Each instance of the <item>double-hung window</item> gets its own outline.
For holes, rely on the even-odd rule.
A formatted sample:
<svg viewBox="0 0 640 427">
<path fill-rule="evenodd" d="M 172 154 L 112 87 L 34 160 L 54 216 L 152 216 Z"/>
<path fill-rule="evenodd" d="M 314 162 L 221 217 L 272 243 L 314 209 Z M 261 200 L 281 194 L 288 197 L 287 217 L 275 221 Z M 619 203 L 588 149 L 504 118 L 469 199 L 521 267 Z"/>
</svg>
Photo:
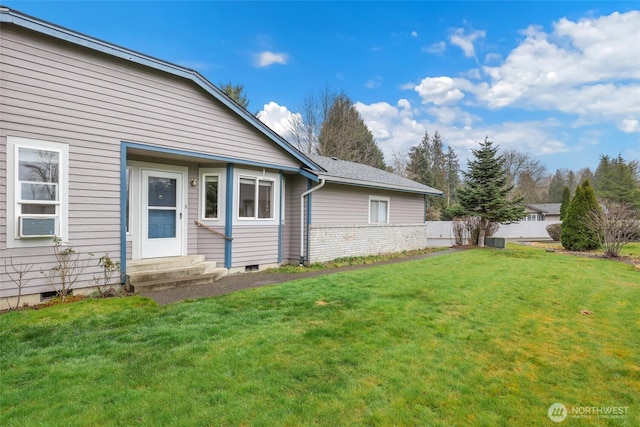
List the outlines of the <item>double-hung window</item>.
<svg viewBox="0 0 640 427">
<path fill-rule="evenodd" d="M 238 215 L 239 219 L 274 219 L 274 194 L 275 184 L 273 179 L 264 179 L 256 177 L 240 176 L 239 181 L 239 192 Z"/>
<path fill-rule="evenodd" d="M 389 222 L 389 197 L 377 197 L 371 196 L 369 199 L 369 224 L 385 224 Z"/>
<path fill-rule="evenodd" d="M 64 240 L 67 238 L 68 196 L 68 145 L 13 137 L 7 137 L 9 158 L 8 167 L 9 201 L 8 205 L 8 247 L 15 247 L 41 245 L 44 238 L 58 237 Z"/>
</svg>

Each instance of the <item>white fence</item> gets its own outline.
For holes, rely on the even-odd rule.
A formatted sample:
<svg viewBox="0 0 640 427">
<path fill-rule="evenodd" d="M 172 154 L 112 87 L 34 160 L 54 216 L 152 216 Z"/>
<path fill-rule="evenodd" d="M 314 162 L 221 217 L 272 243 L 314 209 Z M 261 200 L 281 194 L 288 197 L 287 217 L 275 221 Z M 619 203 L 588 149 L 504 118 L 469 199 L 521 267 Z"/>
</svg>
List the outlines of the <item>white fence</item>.
<svg viewBox="0 0 640 427">
<path fill-rule="evenodd" d="M 508 225 L 501 225 L 493 237 L 503 237 L 507 239 L 542 240 L 551 240 L 545 228 L 551 224 L 559 223 L 559 221 L 521 221 L 521 222 Z M 429 246 L 451 246 L 455 244 L 455 240 L 451 221 L 427 221 L 427 237 Z"/>
</svg>

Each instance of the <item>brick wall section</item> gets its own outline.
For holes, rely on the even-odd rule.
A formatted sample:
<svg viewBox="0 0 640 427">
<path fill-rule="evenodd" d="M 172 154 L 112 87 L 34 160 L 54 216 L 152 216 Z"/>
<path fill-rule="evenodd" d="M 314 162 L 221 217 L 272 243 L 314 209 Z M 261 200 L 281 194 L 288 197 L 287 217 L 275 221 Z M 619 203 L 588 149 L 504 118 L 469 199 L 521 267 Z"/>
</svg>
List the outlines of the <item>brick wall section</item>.
<svg viewBox="0 0 640 427">
<path fill-rule="evenodd" d="M 391 253 L 423 248 L 427 247 L 427 226 L 423 224 L 411 224 L 407 225 L 361 225 L 339 226 L 310 226 L 310 244 L 309 248 L 310 256 L 309 263 L 329 261 L 338 258 L 352 256 L 360 256 L 384 253 Z"/>
</svg>

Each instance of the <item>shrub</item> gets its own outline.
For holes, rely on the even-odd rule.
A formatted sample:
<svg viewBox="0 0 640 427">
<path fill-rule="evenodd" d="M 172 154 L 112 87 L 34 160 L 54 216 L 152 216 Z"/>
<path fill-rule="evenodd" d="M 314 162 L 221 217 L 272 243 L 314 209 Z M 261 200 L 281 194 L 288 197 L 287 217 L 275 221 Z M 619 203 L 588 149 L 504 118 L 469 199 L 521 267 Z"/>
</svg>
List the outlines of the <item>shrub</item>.
<svg viewBox="0 0 640 427">
<path fill-rule="evenodd" d="M 559 223 L 555 223 L 557 224 L 551 224 L 546 227 L 546 230 L 550 237 L 551 237 L 553 241 L 560 241 L 561 235 L 561 229 L 562 225 Z"/>
<path fill-rule="evenodd" d="M 589 212 L 601 210 L 589 181 L 588 179 L 577 187 L 576 192 L 568 207 L 565 219 L 562 224 L 560 240 L 563 247 L 572 251 L 581 251 L 597 249 L 599 245 L 598 233 L 587 225 L 587 219 Z"/>
</svg>

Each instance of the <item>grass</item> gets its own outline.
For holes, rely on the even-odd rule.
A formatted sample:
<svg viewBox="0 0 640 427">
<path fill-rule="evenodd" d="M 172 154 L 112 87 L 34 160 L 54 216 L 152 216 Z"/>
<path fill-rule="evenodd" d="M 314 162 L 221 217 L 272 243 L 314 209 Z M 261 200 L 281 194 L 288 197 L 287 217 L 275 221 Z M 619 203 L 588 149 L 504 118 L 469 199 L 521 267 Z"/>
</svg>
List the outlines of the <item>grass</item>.
<svg viewBox="0 0 640 427">
<path fill-rule="evenodd" d="M 622 249 L 618 260 L 623 260 L 640 267 L 640 242 L 633 242 L 625 244 Z M 536 242 L 532 245 L 539 247 L 561 251 L 567 251 L 562 246 L 560 242 Z M 591 255 L 603 257 L 603 251 L 599 249 L 583 252 Z"/>
<path fill-rule="evenodd" d="M 63 425 L 330 425 L 553 425 L 547 416 L 548 407 L 557 401 L 571 407 L 629 407 L 626 419 L 593 418 L 564 421 L 566 425 L 640 425 L 640 306 L 640 274 L 634 267 L 618 262 L 548 253 L 539 248 L 510 246 L 507 250 L 470 250 L 439 257 L 325 276 L 240 292 L 216 298 L 187 301 L 162 308 L 141 297 L 92 300 L 42 309 L 13 312 L 0 316 L 0 426 Z M 580 315 L 582 309 L 593 311 L 593 315 Z"/>
</svg>

